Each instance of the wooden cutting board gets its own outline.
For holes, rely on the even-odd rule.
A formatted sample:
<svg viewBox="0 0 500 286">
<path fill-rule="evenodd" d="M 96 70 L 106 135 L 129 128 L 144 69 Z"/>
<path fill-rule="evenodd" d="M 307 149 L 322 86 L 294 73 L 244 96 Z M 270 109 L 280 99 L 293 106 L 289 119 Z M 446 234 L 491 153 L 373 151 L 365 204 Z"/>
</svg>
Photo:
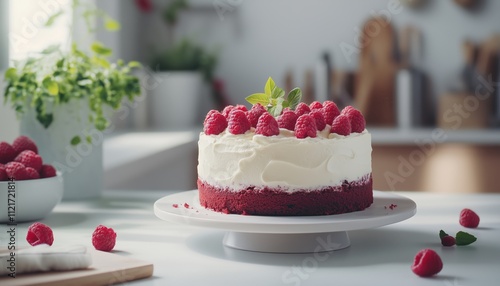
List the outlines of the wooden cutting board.
<svg viewBox="0 0 500 286">
<path fill-rule="evenodd" d="M 33 285 L 61 286 L 74 285 L 108 285 L 128 282 L 129 281 L 150 277 L 153 272 L 153 264 L 132 258 L 102 251 L 92 250 L 92 264 L 89 269 L 69 271 L 36 273 L 26 274 L 18 274 L 16 278 L 6 277 L 0 278 L 0 285 L 4 286 Z"/>
</svg>

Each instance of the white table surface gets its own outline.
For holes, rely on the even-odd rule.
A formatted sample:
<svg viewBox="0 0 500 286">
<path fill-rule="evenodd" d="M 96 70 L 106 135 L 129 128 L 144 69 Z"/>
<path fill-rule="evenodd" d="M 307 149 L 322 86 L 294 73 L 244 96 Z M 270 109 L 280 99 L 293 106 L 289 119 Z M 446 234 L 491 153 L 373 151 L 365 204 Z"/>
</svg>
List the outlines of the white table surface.
<svg viewBox="0 0 500 286">
<path fill-rule="evenodd" d="M 350 232 L 351 246 L 346 249 L 328 253 L 314 254 L 278 254 L 249 252 L 227 248 L 222 245 L 223 231 L 213 230 L 166 222 L 155 217 L 153 213 L 153 201 L 174 192 L 114 191 L 105 191 L 101 200 L 81 202 L 63 202 L 46 218 L 41 221 L 53 227 L 55 238 L 54 245 L 74 243 L 91 247 L 91 233 L 98 224 L 103 224 L 114 228 L 118 235 L 114 253 L 154 262 L 154 273 L 152 278 L 127 283 L 133 285 L 385 285 L 439 285 L 443 286 L 482 285 L 498 285 L 500 278 L 500 194 L 456 195 L 403 192 L 398 193 L 414 200 L 417 204 L 417 213 L 413 218 L 390 226 Z M 419 278 L 409 269 L 415 255 L 422 248 L 432 248 L 442 257 L 444 269 L 434 278 Z M 441 246 L 438 236 L 440 228 L 452 234 L 460 230 L 467 231 L 477 236 L 477 242 L 468 246 L 446 248 Z M 473 209 L 482 217 L 480 227 L 476 229 L 465 229 L 458 224 L 459 211 L 465 207 Z M 18 245 L 26 244 L 24 237 L 29 223 L 17 225 Z"/>
</svg>

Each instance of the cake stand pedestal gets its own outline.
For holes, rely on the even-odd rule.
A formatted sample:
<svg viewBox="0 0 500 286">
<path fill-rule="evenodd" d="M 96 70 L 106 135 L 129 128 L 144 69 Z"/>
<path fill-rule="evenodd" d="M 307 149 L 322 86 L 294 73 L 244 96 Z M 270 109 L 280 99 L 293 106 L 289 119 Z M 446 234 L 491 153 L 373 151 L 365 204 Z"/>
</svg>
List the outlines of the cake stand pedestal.
<svg viewBox="0 0 500 286">
<path fill-rule="evenodd" d="M 260 252 L 289 253 L 312 253 L 325 252 L 343 249 L 350 246 L 350 241 L 346 231 L 322 233 L 288 234 L 253 233 L 233 232 L 227 232 L 224 237 L 223 242 L 225 246 L 237 249 Z"/>
<path fill-rule="evenodd" d="M 154 205 L 154 211 L 156 216 L 161 219 L 172 222 L 219 229 L 229 231 L 224 235 L 223 244 L 228 247 L 244 250 L 262 252 L 289 253 L 312 253 L 338 250 L 348 247 L 350 243 L 347 231 L 373 228 L 400 222 L 413 216 L 416 212 L 416 204 L 411 199 L 389 192 L 374 191 L 374 202 L 370 207 L 362 211 L 336 215 L 314 216 L 295 216 L 279 217 L 224 214 L 205 209 L 199 204 L 198 191 L 194 190 L 170 195 L 157 200 Z"/>
</svg>

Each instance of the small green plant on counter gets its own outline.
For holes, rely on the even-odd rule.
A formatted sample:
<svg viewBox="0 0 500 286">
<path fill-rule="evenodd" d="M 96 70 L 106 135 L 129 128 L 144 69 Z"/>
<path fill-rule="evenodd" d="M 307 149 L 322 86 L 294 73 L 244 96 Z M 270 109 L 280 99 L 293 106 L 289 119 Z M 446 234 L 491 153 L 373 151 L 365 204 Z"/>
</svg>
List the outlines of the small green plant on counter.
<svg viewBox="0 0 500 286">
<path fill-rule="evenodd" d="M 88 120 L 97 129 L 101 131 L 107 128 L 109 123 L 104 114 L 105 105 L 117 110 L 125 98 L 132 102 L 140 93 L 140 83 L 138 78 L 131 73 L 132 69 L 141 65 L 137 62 L 124 63 L 121 59 L 115 63 L 109 63 L 108 58 L 112 54 L 112 50 L 95 41 L 91 47 L 91 53 L 87 54 L 73 44 L 69 52 L 63 53 L 58 45 L 51 46 L 41 51 L 37 57 L 32 57 L 16 64 L 5 72 L 6 87 L 4 93 L 4 104 L 10 103 L 20 117 L 29 109 L 33 109 L 36 114 L 36 118 L 46 129 L 50 126 L 54 119 L 53 111 L 56 106 L 66 104 L 71 100 L 80 99 L 87 101 L 90 112 Z M 119 24 L 101 11 L 86 9 L 83 15 L 86 19 L 93 16 L 105 16 L 105 27 L 109 30 L 115 30 L 119 28 Z M 71 141 L 72 146 L 81 142 L 81 137 L 75 136 Z M 52 24 L 61 11 L 48 19 L 48 24 Z M 79 2 L 74 1 L 73 9 Z M 89 32 L 93 28 L 89 27 Z"/>
<path fill-rule="evenodd" d="M 202 47 L 187 39 L 183 39 L 183 40 L 175 44 L 170 48 L 159 54 L 152 60 L 152 66 L 154 66 L 156 70 L 165 71 L 193 71 L 197 70 L 202 72 L 205 80 L 209 81 L 213 78 L 213 74 L 217 61 L 215 53 L 208 52 Z"/>
<path fill-rule="evenodd" d="M 214 71 L 217 64 L 217 53 L 214 51 L 209 51 L 201 45 L 186 37 L 184 37 L 178 40 L 174 39 L 174 30 L 178 21 L 180 12 L 189 9 L 189 2 L 186 0 L 171 0 L 165 7 L 161 13 L 161 16 L 168 30 L 167 36 L 168 40 L 172 45 L 167 48 L 155 53 L 150 62 L 151 66 L 157 71 L 200 71 L 207 82 L 212 82 Z"/>
</svg>

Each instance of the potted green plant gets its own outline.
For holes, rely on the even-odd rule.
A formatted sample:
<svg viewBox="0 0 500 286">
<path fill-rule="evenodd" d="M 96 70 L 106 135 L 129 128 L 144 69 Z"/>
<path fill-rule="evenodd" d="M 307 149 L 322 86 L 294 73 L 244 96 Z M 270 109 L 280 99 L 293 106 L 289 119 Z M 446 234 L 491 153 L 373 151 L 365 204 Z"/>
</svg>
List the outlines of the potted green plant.
<svg viewBox="0 0 500 286">
<path fill-rule="evenodd" d="M 113 51 L 97 42 L 92 44 L 90 53 L 84 52 L 75 45 L 66 54 L 57 46 L 48 47 L 37 56 L 18 63 L 6 71 L 5 76 L 6 86 L 4 94 L 4 103 L 9 104 L 15 109 L 21 119 L 21 133 L 30 136 L 39 146 L 39 152 L 46 161 L 51 163 L 63 174 L 65 191 L 62 199 L 80 199 L 97 197 L 101 194 L 103 173 L 102 148 L 103 136 L 110 124 L 108 118 L 112 111 L 119 108 L 123 100 L 133 101 L 141 92 L 139 79 L 132 74 L 132 70 L 140 65 L 136 62 L 125 63 L 121 61 L 112 64 L 107 60 Z"/>
<path fill-rule="evenodd" d="M 183 129 L 195 127 L 197 118 L 195 115 L 199 112 L 201 98 L 203 91 L 203 81 L 211 83 L 213 71 L 216 61 L 215 55 L 206 52 L 203 48 L 186 39 L 184 39 L 158 55 L 151 63 L 155 68 L 155 77 L 159 79 L 161 83 L 158 88 L 152 90 L 149 94 L 149 107 L 151 124 L 155 127 L 159 127 L 173 129 Z"/>
<path fill-rule="evenodd" d="M 162 9 L 161 16 L 168 29 L 167 37 L 171 44 L 168 48 L 154 54 L 149 64 L 155 70 L 155 76 L 161 84 L 156 88 L 152 90 L 148 94 L 150 121 L 153 126 L 157 128 L 180 129 L 193 128 L 196 124 L 196 115 L 199 111 L 204 82 L 211 84 L 215 67 L 217 63 L 217 57 L 215 52 L 209 51 L 200 45 L 185 37 L 178 40 L 174 40 L 174 29 L 177 22 L 179 13 L 190 7 L 187 0 L 172 0 Z M 137 1 L 139 8 L 145 12 L 152 12 L 153 4 L 147 1 Z"/>
</svg>

